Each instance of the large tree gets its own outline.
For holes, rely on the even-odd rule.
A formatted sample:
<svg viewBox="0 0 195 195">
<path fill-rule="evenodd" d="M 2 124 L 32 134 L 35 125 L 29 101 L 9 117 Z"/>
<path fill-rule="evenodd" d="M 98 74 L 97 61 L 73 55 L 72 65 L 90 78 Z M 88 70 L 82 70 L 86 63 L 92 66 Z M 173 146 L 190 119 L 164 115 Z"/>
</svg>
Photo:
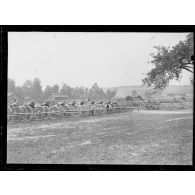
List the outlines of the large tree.
<svg viewBox="0 0 195 195">
<path fill-rule="evenodd" d="M 32 95 L 32 88 L 33 84 L 31 80 L 27 80 L 23 83 L 22 87 L 23 91 L 25 97 L 31 97 Z"/>
<path fill-rule="evenodd" d="M 48 85 L 47 85 L 44 91 L 43 95 L 44 99 L 48 99 L 52 93 L 52 87 Z"/>
<path fill-rule="evenodd" d="M 72 97 L 73 95 L 73 89 L 71 87 L 64 83 L 61 88 L 60 91 L 61 94 L 66 95 L 69 97 Z"/>
<path fill-rule="evenodd" d="M 15 92 L 15 88 L 16 88 L 15 84 L 15 80 L 13 79 L 8 78 L 8 92 Z"/>
<path fill-rule="evenodd" d="M 167 86 L 168 86 L 170 80 L 174 79 L 179 80 L 182 78 L 182 71 L 184 70 L 193 73 L 193 64 L 191 58 L 193 54 L 193 34 L 189 33 L 187 36 L 185 41 L 180 41 L 178 44 L 171 48 L 169 47 L 159 46 L 155 47 L 157 51 L 157 53 L 155 54 L 151 54 L 152 58 L 151 62 L 155 67 L 147 73 L 146 77 L 142 80 L 143 84 L 147 86 L 148 87 L 152 87 L 153 91 L 155 92 L 161 90 L 162 90 Z"/>
<path fill-rule="evenodd" d="M 96 99 L 101 99 L 105 98 L 106 94 L 104 93 L 103 89 L 100 88 L 97 84 L 98 83 L 94 83 L 93 85 L 89 90 L 89 98 Z"/>
<path fill-rule="evenodd" d="M 59 92 L 59 88 L 60 88 L 58 84 L 56 84 L 52 86 L 52 93 L 58 93 Z"/>
<path fill-rule="evenodd" d="M 22 87 L 18 86 L 15 87 L 15 92 L 17 99 L 18 103 L 21 104 L 23 103 L 24 99 L 24 93 Z"/>
<path fill-rule="evenodd" d="M 152 97 L 152 91 L 148 90 L 146 90 L 144 96 L 146 97 L 144 98 L 151 99 Z"/>
<path fill-rule="evenodd" d="M 108 89 L 107 91 L 106 89 L 106 98 L 110 100 L 110 99 L 114 98 L 117 92 L 117 90 L 112 90 Z"/>
<path fill-rule="evenodd" d="M 42 88 L 40 79 L 36 78 L 33 80 L 32 89 L 32 98 L 36 100 L 38 100 L 42 95 Z"/>
</svg>

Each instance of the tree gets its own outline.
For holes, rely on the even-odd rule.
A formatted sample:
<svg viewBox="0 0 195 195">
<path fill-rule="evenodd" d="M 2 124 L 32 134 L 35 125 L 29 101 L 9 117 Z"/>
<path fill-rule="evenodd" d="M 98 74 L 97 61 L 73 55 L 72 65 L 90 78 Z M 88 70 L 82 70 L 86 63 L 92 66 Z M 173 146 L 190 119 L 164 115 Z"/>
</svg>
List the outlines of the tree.
<svg viewBox="0 0 195 195">
<path fill-rule="evenodd" d="M 136 99 L 141 101 L 142 100 L 144 99 L 140 96 L 142 95 L 138 95 L 136 98 Z"/>
<path fill-rule="evenodd" d="M 23 103 L 24 99 L 24 95 L 22 87 L 18 86 L 15 88 L 15 92 L 17 99 L 18 103 L 21 104 Z"/>
<path fill-rule="evenodd" d="M 100 89 L 97 84 L 98 83 L 94 83 L 90 89 L 89 90 L 89 97 L 93 99 L 98 99 L 100 95 L 101 94 L 98 94 L 103 92 L 104 94 L 103 89 L 100 93 Z"/>
<path fill-rule="evenodd" d="M 83 88 L 77 87 L 75 87 L 74 90 L 74 97 L 77 98 L 81 98 L 85 95 L 84 94 Z"/>
<path fill-rule="evenodd" d="M 147 86 L 148 87 L 152 87 L 154 92 L 161 90 L 163 90 L 169 83 L 169 81 L 173 79 L 180 80 L 182 76 L 182 70 L 184 70 L 193 73 L 193 64 L 191 58 L 193 54 L 193 34 L 191 33 L 187 36 L 185 41 L 181 41 L 176 45 L 170 49 L 170 47 L 159 46 L 154 48 L 158 51 L 157 52 L 156 54 L 151 54 L 152 58 L 153 58 L 151 62 L 155 67 L 150 71 L 147 73 L 146 77 L 142 80 L 143 84 Z"/>
<path fill-rule="evenodd" d="M 109 99 L 109 100 L 115 97 L 117 90 L 112 90 L 108 89 L 107 91 L 106 89 L 106 94 L 105 94 L 107 99 Z"/>
<path fill-rule="evenodd" d="M 126 96 L 125 99 L 127 101 L 133 101 L 133 97 L 131 96 Z"/>
<path fill-rule="evenodd" d="M 48 85 L 47 85 L 44 91 L 43 95 L 44 99 L 48 99 L 52 93 L 52 87 Z"/>
<path fill-rule="evenodd" d="M 97 98 L 99 99 L 103 99 L 107 96 L 106 95 L 103 90 L 102 88 L 99 88 L 97 95 Z"/>
<path fill-rule="evenodd" d="M 137 96 L 137 91 L 135 90 L 132 91 L 132 96 L 135 97 Z"/>
<path fill-rule="evenodd" d="M 152 98 L 152 92 L 148 90 L 144 92 L 146 93 L 144 94 L 145 96 L 145 98 L 150 99 Z"/>
<path fill-rule="evenodd" d="M 67 95 L 69 97 L 73 97 L 73 89 L 71 87 L 64 83 L 61 88 L 60 90 L 60 94 L 65 95 Z"/>
<path fill-rule="evenodd" d="M 16 88 L 15 84 L 15 80 L 13 79 L 8 78 L 8 92 L 15 92 L 15 86 Z"/>
<path fill-rule="evenodd" d="M 32 95 L 32 88 L 33 84 L 31 80 L 27 80 L 23 83 L 22 88 L 23 92 L 25 97 L 31 97 Z"/>
<path fill-rule="evenodd" d="M 90 89 L 86 88 L 84 90 L 84 98 L 87 99 L 88 98 L 89 90 Z"/>
<path fill-rule="evenodd" d="M 52 89 L 52 93 L 58 93 L 59 91 L 59 85 L 58 84 L 54 84 L 56 85 L 52 86 L 51 91 Z"/>
<path fill-rule="evenodd" d="M 36 77 L 33 81 L 32 88 L 32 98 L 36 100 L 38 100 L 42 95 L 42 90 L 41 81 L 37 78 Z"/>
<path fill-rule="evenodd" d="M 97 83 L 94 83 L 92 87 L 88 90 L 88 97 L 94 99 L 102 99 L 106 98 L 106 94 L 103 90 L 102 88 L 98 87 Z"/>
</svg>

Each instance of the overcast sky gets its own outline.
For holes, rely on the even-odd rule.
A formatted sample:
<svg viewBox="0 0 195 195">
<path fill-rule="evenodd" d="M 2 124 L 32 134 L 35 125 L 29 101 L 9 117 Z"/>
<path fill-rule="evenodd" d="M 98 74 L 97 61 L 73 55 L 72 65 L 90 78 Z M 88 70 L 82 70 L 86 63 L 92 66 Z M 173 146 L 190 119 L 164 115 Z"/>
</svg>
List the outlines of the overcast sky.
<svg viewBox="0 0 195 195">
<path fill-rule="evenodd" d="M 145 74 L 153 67 L 147 63 L 150 59 L 150 53 L 155 51 L 153 46 L 163 45 L 166 46 L 172 46 L 185 39 L 187 33 L 86 33 L 58 32 L 54 33 L 48 32 L 8 32 L 8 77 L 13 79 L 16 81 L 16 85 L 22 85 L 25 80 L 37 77 L 42 81 L 43 88 L 47 85 L 62 84 L 63 82 L 73 87 L 79 86 L 90 87 L 96 82 L 101 87 L 109 87 L 131 85 L 142 85 L 141 81 Z M 175 81 L 171 82 L 171 84 L 178 85 L 185 85 L 190 84 L 189 79 L 191 74 L 184 71 L 183 74 L 183 78 L 180 83 Z"/>
</svg>

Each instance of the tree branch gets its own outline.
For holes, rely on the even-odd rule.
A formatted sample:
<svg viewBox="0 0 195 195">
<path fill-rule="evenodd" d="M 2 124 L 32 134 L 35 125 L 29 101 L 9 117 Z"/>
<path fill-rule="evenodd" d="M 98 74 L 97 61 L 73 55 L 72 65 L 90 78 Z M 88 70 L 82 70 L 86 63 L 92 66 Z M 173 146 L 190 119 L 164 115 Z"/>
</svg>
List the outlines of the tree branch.
<svg viewBox="0 0 195 195">
<path fill-rule="evenodd" d="M 179 68 L 193 68 L 193 64 L 183 64 L 179 66 Z M 192 66 L 189 66 L 189 65 L 192 65 Z M 187 65 L 188 65 L 188 66 Z"/>
<path fill-rule="evenodd" d="M 186 62 L 182 62 L 182 64 L 187 65 L 194 65 L 192 63 L 188 61 L 189 62 L 184 63 Z"/>
<path fill-rule="evenodd" d="M 193 71 L 187 68 L 183 67 L 182 68 L 184 69 L 192 73 L 193 73 Z"/>
<path fill-rule="evenodd" d="M 193 64 L 188 64 L 184 65 L 184 68 L 186 66 L 187 67 L 192 68 L 193 66 Z M 191 65 L 191 66 L 190 67 L 190 65 Z"/>
</svg>

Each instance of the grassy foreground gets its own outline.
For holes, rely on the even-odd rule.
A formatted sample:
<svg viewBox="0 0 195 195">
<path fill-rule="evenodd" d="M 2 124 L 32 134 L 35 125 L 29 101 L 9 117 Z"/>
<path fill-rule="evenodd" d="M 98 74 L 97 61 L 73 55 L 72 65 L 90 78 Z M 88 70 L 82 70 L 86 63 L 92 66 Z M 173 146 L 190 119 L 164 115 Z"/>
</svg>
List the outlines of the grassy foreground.
<svg viewBox="0 0 195 195">
<path fill-rule="evenodd" d="M 190 111 L 169 112 L 149 111 L 116 114 L 84 118 L 80 118 L 66 119 L 58 121 L 43 121 L 39 122 L 35 121 L 27 123 L 8 124 L 7 157 L 7 163 L 44 163 L 79 164 L 140 164 L 165 165 L 192 165 L 192 159 L 193 125 L 193 117 L 191 109 Z"/>
</svg>

